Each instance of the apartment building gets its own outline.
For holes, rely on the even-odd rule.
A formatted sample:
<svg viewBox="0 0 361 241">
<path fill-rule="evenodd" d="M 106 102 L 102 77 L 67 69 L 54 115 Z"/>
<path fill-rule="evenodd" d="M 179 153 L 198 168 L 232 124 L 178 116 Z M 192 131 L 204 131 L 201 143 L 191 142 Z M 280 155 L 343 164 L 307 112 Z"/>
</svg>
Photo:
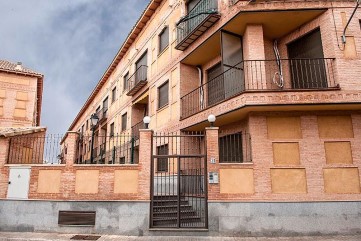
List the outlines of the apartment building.
<svg viewBox="0 0 361 241">
<path fill-rule="evenodd" d="M 54 215 L 63 220 L 59 210 L 95 211 L 90 216 L 96 231 L 138 235 L 152 235 L 160 230 L 179 229 L 199 229 L 201 235 L 281 235 L 355 233 L 361 231 L 360 223 L 361 113 L 360 57 L 361 39 L 360 21 L 361 14 L 355 1 L 321 1 L 163 0 L 151 0 L 70 126 L 67 135 L 62 142 L 65 164 L 51 167 L 33 167 L 30 182 L 29 198 L 46 210 L 48 204 L 35 201 L 52 199 L 52 210 L 42 213 L 51 221 Z M 49 221 L 52 230 L 60 231 L 71 230 L 53 224 Z M 53 180 L 51 187 L 46 185 L 48 178 Z M 31 225 L 40 231 L 41 223 Z"/>
<path fill-rule="evenodd" d="M 14 63 L 4 60 L 0 60 L 0 127 L 32 127 L 40 125 L 41 105 L 42 101 L 43 81 L 43 75 L 37 72 L 23 66 L 21 62 Z"/>
</svg>

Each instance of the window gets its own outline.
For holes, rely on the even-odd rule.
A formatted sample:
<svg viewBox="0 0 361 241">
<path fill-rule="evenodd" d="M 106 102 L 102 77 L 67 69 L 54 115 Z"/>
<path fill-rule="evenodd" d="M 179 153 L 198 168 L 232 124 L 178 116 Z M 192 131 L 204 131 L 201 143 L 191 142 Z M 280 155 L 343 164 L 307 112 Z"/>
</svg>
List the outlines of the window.
<svg viewBox="0 0 361 241">
<path fill-rule="evenodd" d="M 89 128 L 89 120 L 87 120 L 86 123 L 86 130 L 90 129 Z"/>
<path fill-rule="evenodd" d="M 227 135 L 219 138 L 219 162 L 222 163 L 243 163 L 243 157 L 242 138 L 242 134 L 240 133 L 234 133 L 236 134 Z"/>
<path fill-rule="evenodd" d="M 147 80 L 147 51 L 145 51 L 145 53 L 139 58 L 135 64 L 136 70 L 135 81 L 135 85 L 141 81 L 143 81 Z"/>
<path fill-rule="evenodd" d="M 115 86 L 112 90 L 112 103 L 114 103 L 116 99 L 116 88 Z"/>
<path fill-rule="evenodd" d="M 157 171 L 160 172 L 167 172 L 168 170 L 168 157 L 158 157 L 157 160 Z M 167 145 L 158 146 L 157 149 L 157 155 L 168 155 L 168 145 L 166 144 Z"/>
<path fill-rule="evenodd" d="M 85 133 L 84 132 L 84 123 L 81 128 L 81 134 Z"/>
<path fill-rule="evenodd" d="M 158 103 L 158 109 L 159 109 L 167 105 L 169 100 L 169 85 L 169 81 L 168 81 L 162 85 L 158 88 L 158 98 L 159 96 Z"/>
<path fill-rule="evenodd" d="M 128 72 L 124 75 L 123 80 L 123 91 L 125 91 L 128 87 L 129 72 Z"/>
<path fill-rule="evenodd" d="M 168 26 L 166 27 L 165 27 L 159 35 L 159 54 L 163 52 L 163 51 L 169 44 L 169 30 Z"/>
<path fill-rule="evenodd" d="M 110 124 L 110 137 L 113 137 L 114 135 L 114 122 Z"/>
<path fill-rule="evenodd" d="M 127 128 L 127 113 L 123 114 L 121 118 L 122 118 L 122 131 L 126 130 Z"/>
<path fill-rule="evenodd" d="M 107 112 L 108 108 L 108 97 L 106 97 L 103 102 L 103 113 Z"/>
</svg>

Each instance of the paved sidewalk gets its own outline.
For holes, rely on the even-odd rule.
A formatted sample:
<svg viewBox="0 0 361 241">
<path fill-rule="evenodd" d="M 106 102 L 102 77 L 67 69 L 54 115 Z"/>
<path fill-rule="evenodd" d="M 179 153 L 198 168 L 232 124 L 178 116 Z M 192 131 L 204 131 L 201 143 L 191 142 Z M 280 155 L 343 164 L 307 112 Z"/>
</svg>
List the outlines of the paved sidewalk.
<svg viewBox="0 0 361 241">
<path fill-rule="evenodd" d="M 284 241 L 290 240 L 299 241 L 361 241 L 361 235 L 343 236 L 319 236 L 297 237 L 198 237 L 186 236 L 188 237 L 180 236 L 151 236 L 139 237 L 129 236 L 107 235 L 97 235 L 101 236 L 97 241 L 120 241 L 124 240 L 137 241 L 180 241 L 201 241 L 205 240 L 218 241 L 279 241 L 277 240 Z M 28 233 L 24 232 L 20 233 L 12 232 L 0 232 L 0 241 L 61 241 L 68 240 L 76 234 L 68 234 L 46 233 Z"/>
</svg>

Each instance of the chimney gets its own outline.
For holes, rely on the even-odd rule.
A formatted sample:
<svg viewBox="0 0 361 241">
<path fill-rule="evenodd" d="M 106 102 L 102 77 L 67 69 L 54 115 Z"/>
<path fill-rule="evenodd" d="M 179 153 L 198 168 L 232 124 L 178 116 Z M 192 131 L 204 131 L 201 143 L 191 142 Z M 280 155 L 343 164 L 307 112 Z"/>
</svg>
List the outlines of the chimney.
<svg viewBox="0 0 361 241">
<path fill-rule="evenodd" d="M 15 68 L 15 70 L 22 71 L 23 70 L 22 63 L 23 62 L 17 62 L 17 64 Z"/>
</svg>

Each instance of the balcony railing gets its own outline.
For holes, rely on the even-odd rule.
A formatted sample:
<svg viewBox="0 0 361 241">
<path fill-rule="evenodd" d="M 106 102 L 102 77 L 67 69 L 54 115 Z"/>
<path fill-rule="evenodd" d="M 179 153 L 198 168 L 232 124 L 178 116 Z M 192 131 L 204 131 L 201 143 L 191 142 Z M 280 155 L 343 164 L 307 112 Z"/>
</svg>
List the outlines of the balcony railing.
<svg viewBox="0 0 361 241">
<path fill-rule="evenodd" d="M 147 82 L 147 66 L 143 65 L 139 66 L 141 67 L 138 67 L 134 74 L 130 76 L 128 80 L 126 81 L 127 87 L 126 85 L 127 95 L 130 96 L 131 96 L 138 92 Z"/>
<path fill-rule="evenodd" d="M 132 134 L 136 141 L 137 140 L 138 140 L 140 136 L 140 131 L 138 130 L 143 129 L 144 129 L 144 123 L 145 122 L 141 121 L 131 127 L 132 131 Z"/>
<path fill-rule="evenodd" d="M 97 111 L 96 113 L 99 119 L 99 122 L 101 122 L 107 119 L 107 113 L 108 109 L 107 107 L 103 107 L 103 108 Z"/>
<path fill-rule="evenodd" d="M 179 50 L 184 50 L 201 35 L 216 22 L 219 20 L 220 16 L 218 13 L 218 0 L 201 0 L 187 15 L 183 17 L 178 21 L 177 28 L 177 44 L 175 48 Z"/>
<path fill-rule="evenodd" d="M 210 80 L 206 83 L 195 89 L 181 98 L 181 119 L 186 118 L 243 92 L 250 91 L 275 91 L 298 90 L 307 90 L 311 89 L 316 90 L 338 88 L 334 75 L 334 58 L 316 58 L 314 59 L 281 59 L 281 64 L 275 60 L 245 60 L 232 67 L 227 67 L 228 69 L 218 76 Z M 280 75 L 281 69 L 283 74 L 283 82 Z"/>
</svg>

